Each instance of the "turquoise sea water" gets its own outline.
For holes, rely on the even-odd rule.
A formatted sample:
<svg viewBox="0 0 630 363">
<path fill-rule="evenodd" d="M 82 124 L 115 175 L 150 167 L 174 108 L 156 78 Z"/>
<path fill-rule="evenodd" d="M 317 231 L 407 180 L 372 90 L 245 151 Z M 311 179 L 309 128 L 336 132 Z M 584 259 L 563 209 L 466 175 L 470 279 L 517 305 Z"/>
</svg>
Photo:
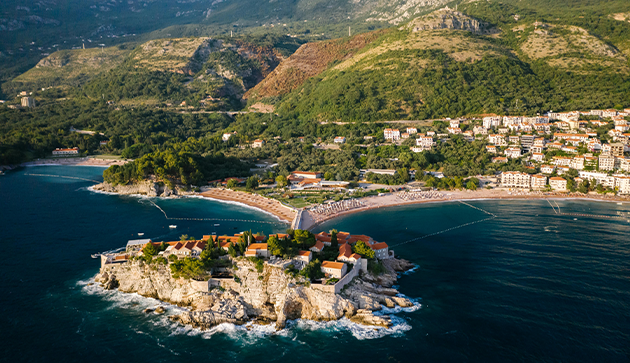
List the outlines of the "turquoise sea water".
<svg viewBox="0 0 630 363">
<path fill-rule="evenodd" d="M 630 358 L 630 223 L 625 219 L 588 218 L 556 215 L 546 201 L 478 201 L 469 203 L 498 217 L 476 223 L 491 216 L 461 203 L 438 204 L 376 210 L 348 216 L 326 223 L 319 230 L 335 229 L 366 234 L 390 244 L 398 255 L 419 265 L 415 272 L 401 276 L 399 290 L 419 303 L 420 308 L 391 312 L 397 325 L 390 331 L 367 329 L 345 321 L 328 323 L 293 322 L 289 328 L 275 335 L 271 328 L 222 326 L 205 333 L 171 324 L 164 316 L 142 313 L 143 308 L 157 306 L 160 302 L 130 294 L 103 291 L 89 284 L 100 264 L 89 254 L 122 246 L 140 232 L 155 240 L 175 239 L 181 234 L 235 233 L 246 229 L 268 233 L 285 230 L 286 224 L 216 222 L 168 221 L 154 205 L 140 198 L 104 195 L 88 191 L 91 181 L 25 174 L 48 174 L 99 180 L 102 169 L 86 167 L 41 167 L 23 169 L 0 177 L 0 243 L 5 252 L 0 265 L 0 361 L 67 362 L 133 361 L 140 362 L 217 361 L 309 361 L 340 362 L 359 361 L 498 362 L 533 361 L 556 362 L 628 362 Z M 275 218 L 247 208 L 199 199 L 151 199 L 171 217 L 230 218 L 273 222 Z M 630 206 L 611 203 L 557 201 L 563 212 L 612 215 L 630 212 Z M 169 224 L 178 224 L 176 231 L 169 230 Z"/>
</svg>

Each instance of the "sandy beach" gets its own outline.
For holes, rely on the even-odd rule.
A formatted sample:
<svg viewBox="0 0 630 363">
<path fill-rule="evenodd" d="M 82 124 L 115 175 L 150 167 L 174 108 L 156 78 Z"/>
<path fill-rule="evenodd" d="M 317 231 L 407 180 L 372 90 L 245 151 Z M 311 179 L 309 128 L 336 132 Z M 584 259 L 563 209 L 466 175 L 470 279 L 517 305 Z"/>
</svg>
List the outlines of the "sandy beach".
<svg viewBox="0 0 630 363">
<path fill-rule="evenodd" d="M 122 165 L 129 162 L 125 160 L 107 159 L 100 159 L 92 157 L 79 157 L 77 158 L 69 158 L 47 159 L 42 159 L 24 163 L 20 165 L 25 167 L 38 166 L 85 166 L 108 167 L 114 165 Z"/>
<path fill-rule="evenodd" d="M 375 209 L 408 205 L 430 203 L 439 203 L 459 201 L 490 200 L 496 199 L 505 200 L 524 200 L 547 199 L 568 199 L 598 201 L 613 202 L 630 202 L 630 196 L 599 195 L 591 194 L 586 195 L 579 193 L 554 193 L 532 192 L 521 190 L 489 189 L 481 189 L 483 190 L 472 191 L 468 190 L 442 191 L 443 197 L 439 198 L 421 199 L 404 201 L 400 199 L 396 193 L 389 193 L 383 196 L 377 196 L 362 198 L 359 199 L 365 206 L 358 208 L 342 211 L 327 215 L 322 215 L 305 210 L 302 214 L 302 220 L 301 229 L 311 230 L 326 221 L 345 215 Z"/>
<path fill-rule="evenodd" d="M 218 200 L 236 202 L 250 206 L 271 214 L 284 221 L 285 221 L 291 224 L 297 212 L 293 209 L 284 205 L 276 200 L 263 197 L 259 195 L 219 188 L 209 188 L 202 191 L 200 195 L 204 197 Z"/>
</svg>

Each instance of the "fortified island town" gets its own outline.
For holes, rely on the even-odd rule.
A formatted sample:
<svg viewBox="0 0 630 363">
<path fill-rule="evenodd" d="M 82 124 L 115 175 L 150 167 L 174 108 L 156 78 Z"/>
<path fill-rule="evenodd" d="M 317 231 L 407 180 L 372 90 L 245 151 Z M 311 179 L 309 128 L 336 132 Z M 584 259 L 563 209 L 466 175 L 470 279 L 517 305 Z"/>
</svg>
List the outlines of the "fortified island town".
<svg viewBox="0 0 630 363">
<path fill-rule="evenodd" d="M 273 234 L 268 236 L 246 232 L 230 236 L 205 235 L 200 241 L 183 235 L 180 241 L 154 242 L 150 239 L 130 240 L 122 251 L 101 254 L 101 269 L 95 280 L 107 289 L 118 289 L 124 292 L 132 292 L 191 308 L 183 313 L 169 317 L 173 320 L 205 330 L 222 323 L 242 324 L 253 320 L 260 324 L 275 323 L 278 330 L 284 328 L 287 319 L 334 320 L 346 317 L 357 323 L 388 328 L 392 323 L 387 315 L 375 313 L 384 307 L 393 308 L 397 307 L 410 308 L 415 304 L 391 288 L 397 278 L 397 273 L 413 267 L 408 261 L 396 259 L 386 243 L 374 241 L 371 237 L 334 231 L 315 234 L 302 230 L 289 230 L 287 234 Z"/>
</svg>

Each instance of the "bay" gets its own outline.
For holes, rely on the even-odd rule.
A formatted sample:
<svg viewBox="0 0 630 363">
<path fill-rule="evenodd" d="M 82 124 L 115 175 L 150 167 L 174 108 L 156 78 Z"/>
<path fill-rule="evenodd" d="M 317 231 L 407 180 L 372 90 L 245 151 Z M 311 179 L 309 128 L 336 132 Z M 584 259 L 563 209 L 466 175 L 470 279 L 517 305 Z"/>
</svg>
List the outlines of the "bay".
<svg viewBox="0 0 630 363">
<path fill-rule="evenodd" d="M 0 177 L 0 243 L 5 253 L 0 268 L 0 331 L 4 332 L 0 347 L 0 361 L 64 362 L 105 361 L 167 362 L 200 360 L 239 361 L 279 361 L 292 360 L 337 362 L 358 361 L 500 362 L 513 361 L 627 362 L 630 358 L 630 258 L 629 224 L 625 218 L 589 218 L 556 215 L 546 201 L 477 201 L 469 203 L 498 217 L 460 203 L 432 204 L 374 210 L 329 221 L 314 231 L 334 229 L 369 235 L 392 246 L 397 255 L 419 265 L 414 272 L 400 276 L 399 291 L 421 303 L 421 308 L 411 312 L 394 311 L 396 326 L 388 335 L 343 321 L 326 323 L 296 322 L 277 335 L 270 329 L 223 326 L 206 333 L 171 324 L 164 316 L 142 313 L 143 309 L 160 303 L 134 294 L 102 293 L 89 284 L 100 264 L 89 255 L 121 246 L 141 233 L 155 240 L 173 240 L 184 234 L 199 237 L 205 233 L 230 234 L 246 230 L 268 233 L 280 232 L 287 228 L 272 216 L 244 207 L 199 199 L 151 199 L 171 217 L 254 220 L 268 223 L 258 223 L 167 220 L 162 212 L 145 198 L 97 194 L 86 189 L 94 183 L 83 179 L 100 180 L 101 168 L 83 167 L 39 167 L 19 170 Z M 599 202 L 557 201 L 563 212 L 613 216 L 630 212 L 630 206 Z"/>
</svg>

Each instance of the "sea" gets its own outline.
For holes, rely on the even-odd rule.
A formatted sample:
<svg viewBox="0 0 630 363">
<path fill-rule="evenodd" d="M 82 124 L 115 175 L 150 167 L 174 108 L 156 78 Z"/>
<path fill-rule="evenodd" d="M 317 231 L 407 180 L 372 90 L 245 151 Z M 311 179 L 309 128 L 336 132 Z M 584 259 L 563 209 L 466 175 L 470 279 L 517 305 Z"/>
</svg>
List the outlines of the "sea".
<svg viewBox="0 0 630 363">
<path fill-rule="evenodd" d="M 0 362 L 311 362 L 630 362 L 630 204 L 570 200 L 486 201 L 453 202 L 378 209 L 334 219 L 316 228 L 314 232 L 333 229 L 372 236 L 375 240 L 387 242 L 396 255 L 414 263 L 416 268 L 400 275 L 397 289 L 415 303 L 411 308 L 386 309 L 379 313 L 390 315 L 395 325 L 389 329 L 360 326 L 345 319 L 333 322 L 290 321 L 287 328 L 278 332 L 270 326 L 223 324 L 206 332 L 178 325 L 167 318 L 183 309 L 149 298 L 102 289 L 92 282 L 100 263 L 90 255 L 124 246 L 129 239 L 150 238 L 157 241 L 178 239 L 183 233 L 198 238 L 205 234 L 231 234 L 247 230 L 268 233 L 284 231 L 288 226 L 272 216 L 247 207 L 196 198 L 172 199 L 110 195 L 93 192 L 87 188 L 101 180 L 102 168 L 49 166 L 24 168 L 0 176 L 0 328 Z M 142 311 L 164 305 L 167 311 L 163 316 Z"/>
</svg>

